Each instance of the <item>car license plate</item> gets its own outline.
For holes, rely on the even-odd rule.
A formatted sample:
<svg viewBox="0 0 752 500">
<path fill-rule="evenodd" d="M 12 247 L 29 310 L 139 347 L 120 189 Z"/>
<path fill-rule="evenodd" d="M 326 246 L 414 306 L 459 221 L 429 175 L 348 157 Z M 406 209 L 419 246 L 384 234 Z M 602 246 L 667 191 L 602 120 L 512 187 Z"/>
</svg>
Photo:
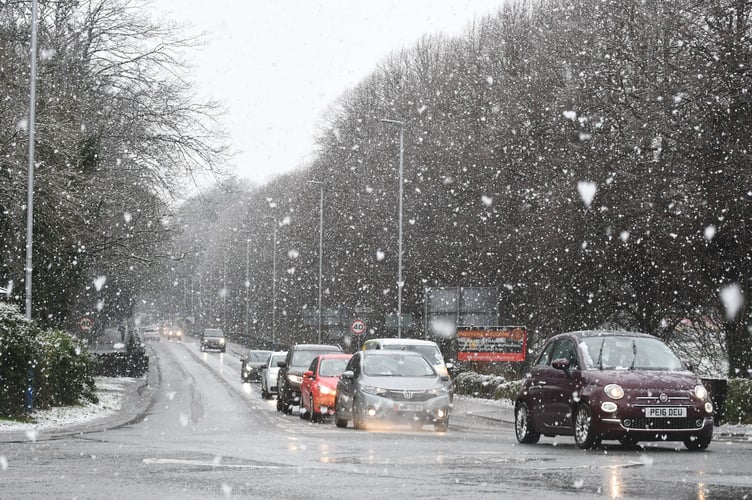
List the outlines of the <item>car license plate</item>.
<svg viewBox="0 0 752 500">
<path fill-rule="evenodd" d="M 649 407 L 645 409 L 645 416 L 648 418 L 668 418 L 672 417 L 677 418 L 686 418 L 686 414 L 687 412 L 686 407 Z"/>
<path fill-rule="evenodd" d="M 419 404 L 404 403 L 400 405 L 400 410 L 403 411 L 422 411 L 423 407 Z"/>
</svg>

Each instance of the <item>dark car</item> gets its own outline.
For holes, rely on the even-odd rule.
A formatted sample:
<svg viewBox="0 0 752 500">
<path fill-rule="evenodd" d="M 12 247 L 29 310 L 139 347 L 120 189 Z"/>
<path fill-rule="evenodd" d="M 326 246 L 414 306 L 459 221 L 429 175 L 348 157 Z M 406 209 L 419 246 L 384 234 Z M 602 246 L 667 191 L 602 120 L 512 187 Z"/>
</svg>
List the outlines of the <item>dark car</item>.
<svg viewBox="0 0 752 500">
<path fill-rule="evenodd" d="M 339 427 L 346 427 L 350 419 L 356 429 L 364 429 L 371 423 L 377 422 L 410 424 L 416 430 L 427 424 L 433 424 L 436 431 L 447 431 L 451 404 L 449 390 L 447 386 L 448 375 L 442 375 L 419 353 L 410 351 L 368 350 L 355 353 L 342 374 L 336 388 L 335 411 L 335 424 Z"/>
<path fill-rule="evenodd" d="M 200 339 L 200 351 L 215 350 L 225 353 L 226 348 L 226 340 L 222 329 L 216 328 L 206 328 L 203 332 Z"/>
<path fill-rule="evenodd" d="M 604 440 L 619 440 L 624 446 L 634 446 L 640 441 L 681 441 L 691 450 L 705 450 L 711 441 L 713 432 L 713 405 L 701 380 L 687 369 L 665 343 L 649 334 L 603 331 L 584 331 L 557 335 L 548 341 L 527 377 L 515 403 L 515 429 L 519 443 L 537 443 L 541 436 L 573 435 L 577 446 L 583 449 L 596 447 Z"/>
<path fill-rule="evenodd" d="M 261 381 L 261 370 L 267 363 L 272 352 L 267 350 L 250 350 L 241 360 L 241 382 L 257 381 Z"/>
<path fill-rule="evenodd" d="M 316 356 L 321 354 L 342 352 L 341 348 L 335 345 L 315 344 L 299 344 L 291 347 L 288 351 L 285 361 L 280 363 L 277 381 L 278 393 L 277 406 L 277 410 L 287 414 L 292 413 L 292 406 L 298 405 L 300 400 L 300 386 L 303 374 L 309 367 Z"/>
</svg>

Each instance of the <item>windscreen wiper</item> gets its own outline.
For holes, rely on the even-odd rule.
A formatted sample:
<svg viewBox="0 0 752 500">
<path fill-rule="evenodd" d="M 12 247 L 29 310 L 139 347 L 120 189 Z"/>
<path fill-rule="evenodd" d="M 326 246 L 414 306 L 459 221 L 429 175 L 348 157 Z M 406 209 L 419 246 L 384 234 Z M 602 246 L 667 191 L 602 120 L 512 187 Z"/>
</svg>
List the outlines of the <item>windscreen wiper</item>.
<svg viewBox="0 0 752 500">
<path fill-rule="evenodd" d="M 602 360 L 602 355 L 605 342 L 605 338 L 603 338 L 602 341 L 599 352 L 598 363 L 599 369 L 601 370 L 603 369 Z"/>
<path fill-rule="evenodd" d="M 635 364 L 637 351 L 636 348 L 636 343 L 634 337 L 632 340 L 632 344 L 633 358 L 632 362 L 630 366 L 630 370 L 633 370 Z"/>
</svg>

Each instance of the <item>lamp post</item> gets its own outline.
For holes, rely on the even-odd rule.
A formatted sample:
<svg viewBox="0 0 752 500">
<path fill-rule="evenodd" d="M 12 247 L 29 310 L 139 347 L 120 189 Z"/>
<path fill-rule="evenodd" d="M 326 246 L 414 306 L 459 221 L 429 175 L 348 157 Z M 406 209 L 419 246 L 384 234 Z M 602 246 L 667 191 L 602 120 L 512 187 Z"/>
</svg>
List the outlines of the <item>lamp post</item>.
<svg viewBox="0 0 752 500">
<path fill-rule="evenodd" d="M 399 168 L 399 201 L 398 244 L 398 281 L 397 279 L 398 291 L 397 319 L 398 325 L 398 338 L 401 338 L 402 326 L 402 290 L 404 285 L 402 275 L 403 238 L 403 171 L 404 149 L 404 134 L 405 122 L 400 120 L 382 119 L 381 122 L 399 125 L 400 129 L 400 145 Z"/>
<path fill-rule="evenodd" d="M 35 155 L 34 149 L 35 141 L 35 113 L 37 66 L 37 23 L 38 9 L 37 0 L 32 0 L 31 38 L 30 57 L 30 94 L 28 131 L 29 129 L 28 160 L 27 219 L 25 281 L 25 315 L 27 319 L 31 319 L 32 313 L 32 283 L 33 209 L 34 177 Z"/>
<path fill-rule="evenodd" d="M 249 292 L 250 284 L 249 269 L 249 265 L 250 239 L 246 239 L 246 268 L 245 287 L 246 291 L 245 296 L 245 333 L 246 337 L 250 339 L 249 324 Z"/>
<path fill-rule="evenodd" d="M 273 306 L 272 310 L 273 314 L 272 321 L 272 343 L 275 350 L 276 348 L 276 255 L 277 233 L 277 221 L 276 217 L 266 216 L 268 217 L 264 217 L 273 221 L 273 279 Z"/>
<path fill-rule="evenodd" d="M 319 265 L 318 288 L 318 343 L 322 343 L 322 288 L 323 238 L 323 205 L 324 183 L 320 181 L 307 181 L 311 184 L 318 184 L 320 187 L 320 194 L 319 213 L 320 217 L 319 230 Z"/>
</svg>

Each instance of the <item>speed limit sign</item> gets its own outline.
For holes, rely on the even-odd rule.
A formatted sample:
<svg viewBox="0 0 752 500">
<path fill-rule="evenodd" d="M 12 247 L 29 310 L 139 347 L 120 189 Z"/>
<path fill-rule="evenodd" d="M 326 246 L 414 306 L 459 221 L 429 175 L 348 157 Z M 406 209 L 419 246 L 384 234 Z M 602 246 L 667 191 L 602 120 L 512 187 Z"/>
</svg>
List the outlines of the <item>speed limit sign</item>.
<svg viewBox="0 0 752 500">
<path fill-rule="evenodd" d="M 363 320 L 357 319 L 351 323 L 350 331 L 351 330 L 352 335 L 360 335 L 366 332 L 366 324 Z"/>
</svg>

